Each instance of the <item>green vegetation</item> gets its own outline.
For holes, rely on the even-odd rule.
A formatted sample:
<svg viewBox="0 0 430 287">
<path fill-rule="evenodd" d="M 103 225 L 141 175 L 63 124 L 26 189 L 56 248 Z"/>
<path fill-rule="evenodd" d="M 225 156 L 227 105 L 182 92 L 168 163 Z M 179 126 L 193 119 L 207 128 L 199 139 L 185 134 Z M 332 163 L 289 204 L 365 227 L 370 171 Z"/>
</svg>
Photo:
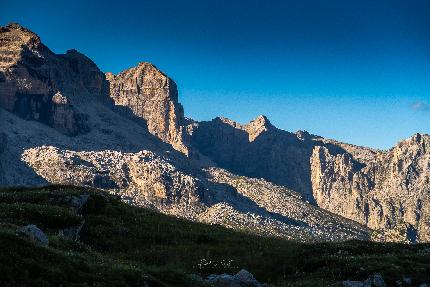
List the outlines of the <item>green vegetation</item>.
<svg viewBox="0 0 430 287">
<path fill-rule="evenodd" d="M 273 238 L 267 238 L 229 230 L 219 226 L 210 226 L 178 219 L 145 209 L 129 206 L 105 192 L 82 188 L 53 186 L 42 188 L 0 189 L 0 286 L 146 286 L 198 286 L 202 283 L 193 281 L 189 274 L 234 273 L 245 267 L 261 282 L 266 282 L 274 286 L 336 286 L 343 280 L 363 280 L 375 272 L 380 272 L 389 286 L 395 286 L 395 281 L 404 277 L 410 277 L 415 285 L 424 282 L 430 283 L 430 245 L 413 245 L 385 244 L 355 241 L 340 243 L 325 243 L 305 244 Z M 49 247 L 42 247 L 17 234 L 15 229 L 26 224 L 35 224 L 49 236 L 50 242 Z M 85 222 L 78 243 L 58 237 L 58 229 L 79 225 L 83 218 Z M 63 200 L 66 196 L 90 194 L 89 200 L 78 213 Z"/>
</svg>

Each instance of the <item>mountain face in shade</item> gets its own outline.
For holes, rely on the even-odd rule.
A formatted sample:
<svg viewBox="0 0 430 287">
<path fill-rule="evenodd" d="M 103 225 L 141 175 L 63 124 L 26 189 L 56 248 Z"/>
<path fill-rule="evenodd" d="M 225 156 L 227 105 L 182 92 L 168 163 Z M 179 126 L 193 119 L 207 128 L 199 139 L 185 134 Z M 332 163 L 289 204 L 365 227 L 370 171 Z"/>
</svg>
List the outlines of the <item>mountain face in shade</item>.
<svg viewBox="0 0 430 287">
<path fill-rule="evenodd" d="M 0 28 L 0 186 L 22 185 L 67 184 L 93 186 L 117 194 L 126 202 L 155 209 L 164 213 L 201 222 L 221 224 L 231 228 L 251 230 L 256 233 L 307 241 L 362 239 L 385 241 L 420 242 L 430 241 L 430 136 L 417 134 L 388 151 L 379 151 L 338 142 L 301 131 L 293 133 L 278 129 L 263 115 L 244 125 L 219 117 L 210 121 L 200 122 L 185 118 L 175 82 L 151 64 L 143 62 L 116 75 L 101 72 L 91 60 L 75 50 L 70 50 L 65 54 L 55 54 L 44 46 L 37 35 L 17 24 L 11 24 Z"/>
</svg>

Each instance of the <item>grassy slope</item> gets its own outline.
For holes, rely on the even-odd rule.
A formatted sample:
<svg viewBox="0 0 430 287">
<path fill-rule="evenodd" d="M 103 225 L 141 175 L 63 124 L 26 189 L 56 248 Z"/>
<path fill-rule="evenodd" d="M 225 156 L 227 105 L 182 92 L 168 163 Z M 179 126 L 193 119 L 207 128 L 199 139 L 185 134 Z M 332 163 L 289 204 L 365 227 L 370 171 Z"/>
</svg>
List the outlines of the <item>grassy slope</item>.
<svg viewBox="0 0 430 287">
<path fill-rule="evenodd" d="M 41 189 L 16 189 L 0 190 L 0 285 L 53 286 L 143 286 L 145 281 L 149 286 L 199 286 L 185 274 L 197 273 L 203 275 L 226 272 L 232 273 L 244 268 L 253 273 L 258 280 L 280 286 L 334 286 L 344 279 L 364 279 L 374 272 L 380 272 L 391 286 L 404 276 L 411 277 L 414 283 L 430 282 L 430 253 L 423 252 L 429 245 L 419 245 L 413 246 L 352 241 L 341 243 L 305 244 L 272 238 L 266 238 L 233 231 L 217 226 L 210 226 L 177 219 L 148 210 L 127 205 L 101 191 L 69 187 L 50 187 Z M 16 228 L 26 224 L 35 224 L 47 233 L 50 238 L 50 247 L 41 247 L 17 235 Z M 84 217 L 85 222 L 79 243 L 57 238 L 58 229 L 78 224 Z M 91 194 L 90 200 L 78 215 L 69 207 L 62 203 L 62 198 L 71 194 Z"/>
</svg>

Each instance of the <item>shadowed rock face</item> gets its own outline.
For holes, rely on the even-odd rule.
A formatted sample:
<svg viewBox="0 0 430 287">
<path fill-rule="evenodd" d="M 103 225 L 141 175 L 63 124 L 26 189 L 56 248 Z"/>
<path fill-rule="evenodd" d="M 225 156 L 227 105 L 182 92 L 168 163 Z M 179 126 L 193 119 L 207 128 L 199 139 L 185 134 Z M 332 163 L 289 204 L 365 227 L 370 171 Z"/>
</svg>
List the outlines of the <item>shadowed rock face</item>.
<svg viewBox="0 0 430 287">
<path fill-rule="evenodd" d="M 103 80 L 104 76 L 93 62 L 83 55 L 74 50 L 70 50 L 64 55 L 56 55 L 40 42 L 40 38 L 32 32 L 16 24 L 11 24 L 0 28 L 0 107 L 12 112 L 25 119 L 38 121 L 53 127 L 62 133 L 69 135 L 74 135 L 86 131 L 84 118 L 73 106 L 76 102 L 84 100 L 100 99 L 104 93 Z"/>
<path fill-rule="evenodd" d="M 310 174 L 310 158 L 314 147 L 319 144 L 323 145 L 322 138 L 300 131 L 295 134 L 280 130 L 273 126 L 265 116 L 260 116 L 245 126 L 224 118 L 217 118 L 209 122 L 198 123 L 194 128 L 191 137 L 191 144 L 202 153 L 212 159 L 216 164 L 233 172 L 252 177 L 262 178 L 297 191 L 308 201 L 314 203 Z M 327 143 L 334 151 L 342 148 Z"/>
</svg>

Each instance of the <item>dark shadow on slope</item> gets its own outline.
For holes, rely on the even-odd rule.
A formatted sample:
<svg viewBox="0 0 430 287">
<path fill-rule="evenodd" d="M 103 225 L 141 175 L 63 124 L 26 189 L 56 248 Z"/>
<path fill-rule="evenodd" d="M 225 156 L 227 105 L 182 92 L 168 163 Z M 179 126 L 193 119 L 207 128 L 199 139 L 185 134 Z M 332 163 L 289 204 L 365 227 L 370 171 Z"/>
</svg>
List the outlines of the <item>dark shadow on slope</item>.
<svg viewBox="0 0 430 287">
<path fill-rule="evenodd" d="M 258 135 L 253 141 L 249 141 L 249 135 L 246 131 L 224 122 L 219 117 L 209 122 L 201 122 L 191 135 L 191 145 L 197 149 L 204 155 L 210 158 L 220 167 L 239 175 L 265 179 L 278 185 L 284 186 L 300 193 L 309 203 L 316 204 L 312 193 L 311 172 L 310 160 L 315 146 L 325 146 L 333 155 L 347 153 L 343 148 L 329 143 L 324 143 L 317 137 L 304 132 L 296 134 L 278 129 L 268 125 L 267 130 Z M 357 163 L 356 168 L 360 169 L 364 165 Z"/>
<path fill-rule="evenodd" d="M 217 183 L 213 182 L 205 181 L 205 185 L 209 186 L 211 191 L 211 198 L 206 197 L 203 201 L 210 206 L 220 203 L 226 203 L 233 207 L 236 210 L 242 213 L 253 213 L 260 216 L 271 219 L 283 222 L 284 223 L 290 225 L 302 227 L 306 227 L 309 225 L 302 221 L 296 220 L 275 212 L 271 212 L 264 208 L 260 206 L 255 202 L 249 198 L 239 193 L 236 188 L 228 184 L 224 183 Z"/>
</svg>

